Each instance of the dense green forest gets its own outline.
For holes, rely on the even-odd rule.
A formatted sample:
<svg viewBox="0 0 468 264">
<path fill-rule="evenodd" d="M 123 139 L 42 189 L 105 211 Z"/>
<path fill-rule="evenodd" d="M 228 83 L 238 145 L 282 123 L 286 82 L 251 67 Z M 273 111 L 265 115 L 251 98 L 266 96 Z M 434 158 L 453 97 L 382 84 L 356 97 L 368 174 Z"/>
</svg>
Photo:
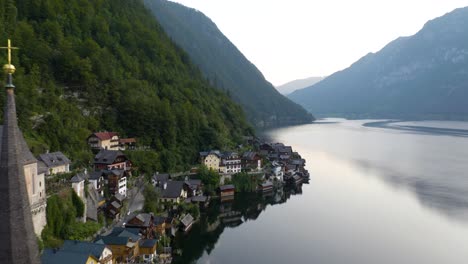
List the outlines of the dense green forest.
<svg viewBox="0 0 468 264">
<path fill-rule="evenodd" d="M 169 36 L 189 54 L 191 59 L 198 65 L 207 79 L 218 88 L 229 92 L 230 96 L 243 107 L 247 114 L 248 119 L 256 126 L 261 127 L 309 123 L 313 120 L 313 116 L 305 111 L 302 107 L 291 101 L 282 95 L 266 80 L 262 74 L 217 27 L 211 20 L 202 13 L 194 9 L 172 2 L 164 0 L 145 0 L 146 5 L 151 9 Z"/>
<path fill-rule="evenodd" d="M 169 170 L 179 169 L 184 165 L 192 163 L 200 149 L 228 147 L 240 142 L 242 135 L 253 133 L 244 116 L 242 109 L 230 100 L 224 92 L 211 86 L 189 59 L 188 55 L 172 42 L 152 15 L 140 0 L 0 0 L 0 44 L 11 38 L 13 45 L 21 48 L 13 53 L 13 63 L 17 69 L 15 77 L 19 123 L 29 145 L 35 154 L 48 150 L 52 151 L 61 150 L 70 156 L 79 165 L 86 165 L 92 155 L 84 141 L 91 131 L 118 131 L 123 136 L 137 137 L 140 145 L 151 146 L 159 155 L 154 155 L 156 164 L 164 164 L 164 159 L 171 160 L 171 166 L 163 168 Z M 5 62 L 6 52 L 1 54 L 0 59 Z"/>
</svg>

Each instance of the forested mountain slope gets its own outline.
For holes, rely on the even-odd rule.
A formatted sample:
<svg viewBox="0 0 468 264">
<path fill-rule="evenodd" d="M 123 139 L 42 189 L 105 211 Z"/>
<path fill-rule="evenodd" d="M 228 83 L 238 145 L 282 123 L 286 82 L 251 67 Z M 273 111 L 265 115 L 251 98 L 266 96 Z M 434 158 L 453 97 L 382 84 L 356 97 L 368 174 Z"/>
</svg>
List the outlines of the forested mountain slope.
<svg viewBox="0 0 468 264">
<path fill-rule="evenodd" d="M 256 127 L 308 123 L 314 118 L 300 106 L 294 103 L 282 95 L 266 80 L 262 74 L 229 40 L 208 17 L 196 10 L 176 3 L 164 0 L 145 0 L 146 5 L 151 9 L 169 36 L 189 54 L 191 59 L 199 66 L 205 76 L 214 86 L 229 92 L 231 98 L 240 103 L 243 107 L 249 119 Z"/>
<path fill-rule="evenodd" d="M 13 54 L 13 63 L 16 67 L 15 81 L 20 125 L 33 152 L 62 150 L 79 163 L 86 164 L 91 156 L 85 141 L 91 131 L 102 130 L 115 130 L 124 136 L 137 137 L 141 145 L 150 146 L 158 152 L 155 162 L 160 162 L 163 171 L 194 162 L 199 149 L 232 146 L 240 141 L 241 136 L 252 132 L 239 105 L 232 102 L 224 92 L 213 88 L 190 61 L 188 55 L 172 42 L 152 15 L 140 0 L 98 0 L 94 1 L 72 0 L 0 0 L 0 42 L 6 44 L 7 37 L 12 39 L 13 45 L 21 48 Z M 0 60 L 5 61 L 6 52 L 1 54 Z"/>
</svg>

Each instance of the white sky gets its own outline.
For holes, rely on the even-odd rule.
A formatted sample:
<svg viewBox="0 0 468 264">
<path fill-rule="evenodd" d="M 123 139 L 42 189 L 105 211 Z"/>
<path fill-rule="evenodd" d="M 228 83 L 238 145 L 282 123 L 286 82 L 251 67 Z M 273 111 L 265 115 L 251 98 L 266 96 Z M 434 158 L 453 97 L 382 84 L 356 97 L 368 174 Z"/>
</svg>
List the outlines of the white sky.
<svg viewBox="0 0 468 264">
<path fill-rule="evenodd" d="M 295 79 L 316 76 L 325 76 L 347 67 L 369 52 L 377 52 L 389 42 L 400 36 L 414 35 L 427 21 L 460 7 L 468 6 L 468 0 L 320 0 L 289 0 L 285 1 L 273 0 L 172 0 L 201 11 L 215 22 L 220 30 L 233 42 L 246 57 L 260 69 L 267 79 L 275 85 L 279 85 Z"/>
</svg>

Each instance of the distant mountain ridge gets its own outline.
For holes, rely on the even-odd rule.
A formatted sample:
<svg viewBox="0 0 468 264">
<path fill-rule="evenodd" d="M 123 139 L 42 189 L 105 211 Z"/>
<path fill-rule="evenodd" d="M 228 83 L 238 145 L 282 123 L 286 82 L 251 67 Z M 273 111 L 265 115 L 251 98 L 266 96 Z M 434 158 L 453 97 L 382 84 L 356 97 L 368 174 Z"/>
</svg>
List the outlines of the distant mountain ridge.
<svg viewBox="0 0 468 264">
<path fill-rule="evenodd" d="M 441 17 L 429 21 L 419 32 L 412 36 L 399 38 L 390 43 L 377 53 L 370 53 L 346 69 L 334 74 L 313 86 L 291 93 L 290 98 L 318 116 L 339 116 L 360 118 L 367 117 L 387 118 L 438 119 L 453 119 L 464 120 L 468 119 L 468 7 L 457 9 Z"/>
<path fill-rule="evenodd" d="M 257 127 L 262 127 L 308 123 L 313 121 L 313 116 L 300 106 L 282 95 L 266 80 L 262 74 L 222 33 L 212 21 L 202 13 L 196 10 L 176 3 L 163 0 L 145 0 L 146 6 L 151 10 L 166 32 L 172 39 L 178 45 L 188 53 L 190 58 L 201 70 L 204 75 L 214 86 L 224 90 L 227 94 L 241 105 L 246 113 L 249 120 Z"/>
<path fill-rule="evenodd" d="M 275 87 L 281 94 L 286 95 L 287 95 L 299 89 L 302 89 L 313 85 L 319 82 L 325 78 L 326 77 L 308 77 L 310 78 L 299 79 L 291 81 L 281 85 Z"/>
</svg>

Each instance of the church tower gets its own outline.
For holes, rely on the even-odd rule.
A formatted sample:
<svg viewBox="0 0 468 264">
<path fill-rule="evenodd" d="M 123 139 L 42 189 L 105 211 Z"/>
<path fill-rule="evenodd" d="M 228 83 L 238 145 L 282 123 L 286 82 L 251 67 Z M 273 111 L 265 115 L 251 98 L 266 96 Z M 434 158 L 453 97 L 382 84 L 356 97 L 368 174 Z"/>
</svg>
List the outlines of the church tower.
<svg viewBox="0 0 468 264">
<path fill-rule="evenodd" d="M 15 68 L 11 63 L 11 53 L 12 47 L 8 39 L 8 64 L 4 65 L 3 69 L 7 75 L 7 79 L 5 87 L 6 91 L 6 101 L 4 107 L 3 125 L 0 129 L 0 218 L 1 222 L 0 227 L 0 259 L 2 263 L 40 263 L 36 236 L 34 230 L 30 201 L 31 199 L 28 194 L 27 179 L 25 172 L 37 174 L 37 161 L 29 150 L 21 132 L 18 126 L 17 120 L 13 79 Z M 44 185 L 44 181 L 40 184 Z"/>
</svg>

